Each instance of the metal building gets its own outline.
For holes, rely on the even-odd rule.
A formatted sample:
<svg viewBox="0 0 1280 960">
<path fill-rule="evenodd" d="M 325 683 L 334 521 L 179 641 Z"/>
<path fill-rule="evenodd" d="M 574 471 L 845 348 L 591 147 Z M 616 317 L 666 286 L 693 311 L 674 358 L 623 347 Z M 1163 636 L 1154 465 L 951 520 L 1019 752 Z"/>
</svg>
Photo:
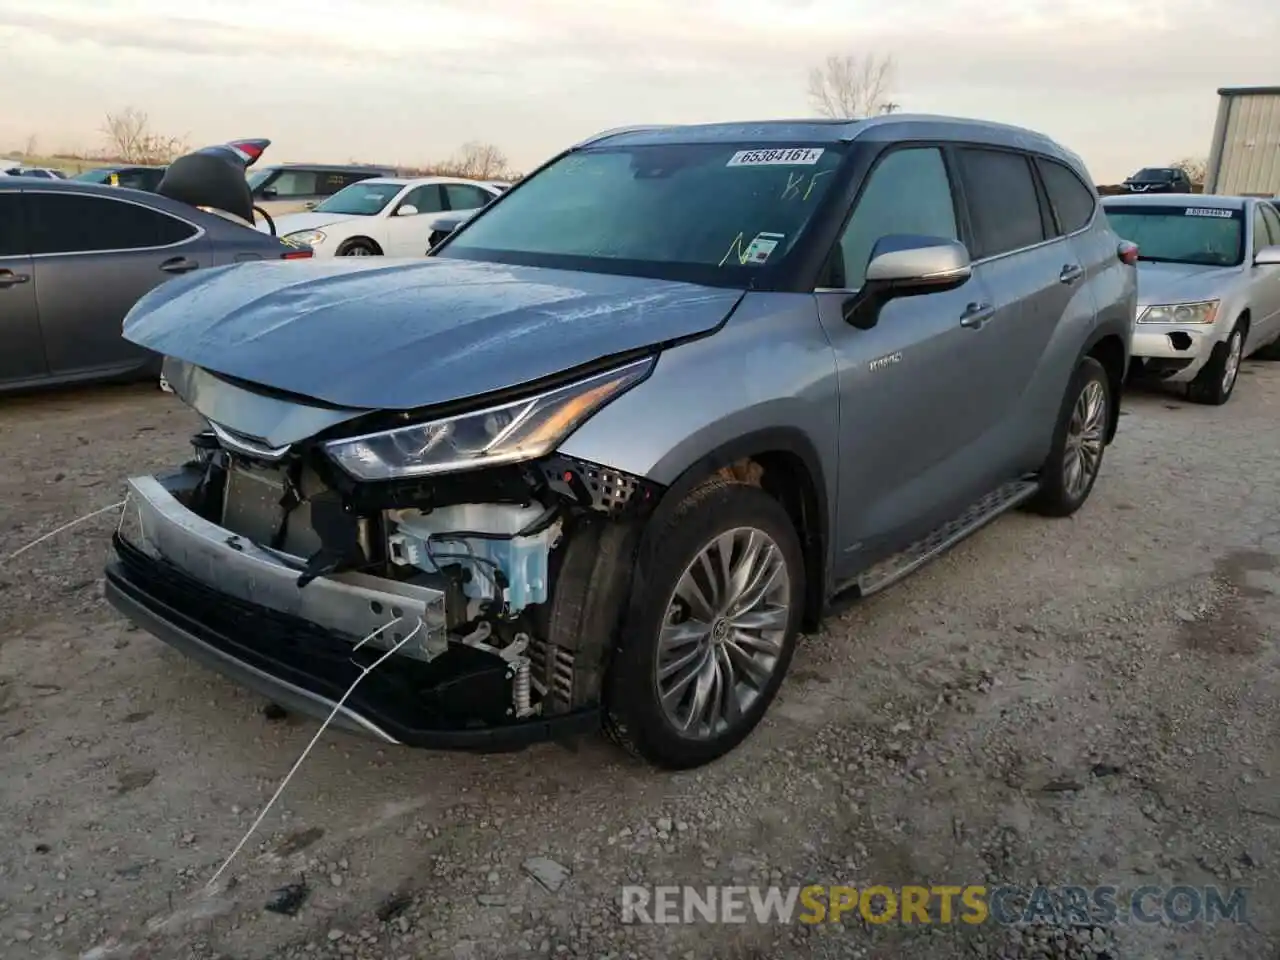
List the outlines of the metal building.
<svg viewBox="0 0 1280 960">
<path fill-rule="evenodd" d="M 1280 86 L 1263 87 L 1232 87 L 1218 89 L 1220 99 L 1203 192 L 1233 195 L 1280 196 Z"/>
</svg>

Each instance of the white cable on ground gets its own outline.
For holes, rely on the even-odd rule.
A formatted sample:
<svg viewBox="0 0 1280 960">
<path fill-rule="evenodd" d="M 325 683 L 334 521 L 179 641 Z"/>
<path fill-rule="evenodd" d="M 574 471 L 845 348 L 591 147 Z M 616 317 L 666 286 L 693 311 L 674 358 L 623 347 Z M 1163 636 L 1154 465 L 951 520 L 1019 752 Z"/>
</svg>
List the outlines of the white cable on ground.
<svg viewBox="0 0 1280 960">
<path fill-rule="evenodd" d="M 206 885 L 207 890 L 213 888 L 219 878 L 248 841 L 287 786 L 313 748 L 356 687 L 363 679 L 421 631 L 426 624 L 419 618 L 418 623 L 410 632 L 370 665 L 361 668 L 361 672 L 338 701 L 277 789 L 243 837 Z M 353 652 L 401 621 L 402 617 L 380 627 L 365 637 L 353 647 Z"/>
<path fill-rule="evenodd" d="M 123 507 L 127 501 L 123 500 L 102 508 L 63 524 L 55 529 L 44 534 L 1 560 L 0 564 L 7 563 L 33 548 L 57 535 L 86 521 L 109 511 Z"/>
</svg>

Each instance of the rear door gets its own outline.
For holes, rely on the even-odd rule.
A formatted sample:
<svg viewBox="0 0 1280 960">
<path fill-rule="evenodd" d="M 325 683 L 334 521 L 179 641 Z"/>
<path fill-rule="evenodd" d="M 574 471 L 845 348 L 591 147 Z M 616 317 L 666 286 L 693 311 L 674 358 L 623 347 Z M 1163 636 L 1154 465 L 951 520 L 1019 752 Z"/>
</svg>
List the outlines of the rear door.
<svg viewBox="0 0 1280 960">
<path fill-rule="evenodd" d="M 210 265 L 209 245 L 203 230 L 192 223 L 127 197 L 33 190 L 25 192 L 36 296 L 40 305 L 40 320 L 50 372 L 56 375 L 127 370 L 154 359 L 151 354 L 121 338 L 121 324 L 126 313 L 142 295 L 169 278 Z"/>
<path fill-rule="evenodd" d="M 48 371 L 38 317 L 32 259 L 28 252 L 22 194 L 16 189 L 0 189 L 0 383 L 10 383 L 38 379 L 46 375 Z"/>
<path fill-rule="evenodd" d="M 1055 423 L 1057 407 L 1066 384 L 1055 385 L 1062 371 L 1053 366 L 1057 354 L 1050 349 L 1064 322 L 1080 324 L 1086 330 L 1094 321 L 1095 309 L 1079 253 L 1054 222 L 1052 211 L 1038 184 L 1031 156 L 1020 151 L 984 146 L 965 146 L 955 150 L 972 231 L 970 242 L 975 261 L 974 270 L 992 292 L 995 314 L 982 332 L 989 340 L 976 368 L 970 371 L 974 389 L 980 396 L 973 402 L 992 431 L 982 442 L 993 468 L 1009 469 L 1010 463 L 1025 471 L 1037 469 L 1045 426 Z"/>
<path fill-rule="evenodd" d="M 404 257 L 415 257 L 424 256 L 427 250 L 432 221 L 446 209 L 446 200 L 440 185 L 436 184 L 420 185 L 407 192 L 391 211 L 385 223 L 386 241 L 385 253 L 389 256 Z M 400 212 L 407 207 L 414 207 L 418 213 L 405 215 Z"/>
</svg>

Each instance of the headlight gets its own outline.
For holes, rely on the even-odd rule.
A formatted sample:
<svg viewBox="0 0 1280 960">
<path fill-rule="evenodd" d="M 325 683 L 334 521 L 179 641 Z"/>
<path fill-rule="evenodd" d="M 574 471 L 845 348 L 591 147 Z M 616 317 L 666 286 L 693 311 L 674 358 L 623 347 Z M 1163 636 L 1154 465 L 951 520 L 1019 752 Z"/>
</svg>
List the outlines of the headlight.
<svg viewBox="0 0 1280 960">
<path fill-rule="evenodd" d="M 1138 318 L 1139 323 L 1209 324 L 1215 320 L 1220 301 L 1215 300 L 1197 302 L 1148 306 Z"/>
<path fill-rule="evenodd" d="M 326 234 L 318 230 L 310 230 L 308 231 L 299 231 L 285 235 L 282 239 L 289 242 L 302 245 L 314 246 L 323 242 L 326 238 Z"/>
<path fill-rule="evenodd" d="M 530 398 L 466 414 L 367 435 L 326 442 L 324 449 L 328 456 L 353 477 L 368 481 L 439 474 L 536 458 L 553 450 L 563 439 L 602 406 L 646 377 L 654 365 L 654 358 L 647 358 Z"/>
</svg>

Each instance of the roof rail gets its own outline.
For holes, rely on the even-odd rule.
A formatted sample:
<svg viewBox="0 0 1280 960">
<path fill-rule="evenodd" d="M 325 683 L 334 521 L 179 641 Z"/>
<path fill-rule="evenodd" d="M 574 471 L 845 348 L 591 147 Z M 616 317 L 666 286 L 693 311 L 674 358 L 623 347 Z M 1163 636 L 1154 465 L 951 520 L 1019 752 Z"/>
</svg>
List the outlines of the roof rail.
<svg viewBox="0 0 1280 960">
<path fill-rule="evenodd" d="M 624 134 L 646 132 L 672 128 L 672 124 L 649 124 L 647 125 L 635 125 L 613 128 L 600 132 L 577 143 L 576 148 L 584 147 L 611 137 Z"/>
</svg>

